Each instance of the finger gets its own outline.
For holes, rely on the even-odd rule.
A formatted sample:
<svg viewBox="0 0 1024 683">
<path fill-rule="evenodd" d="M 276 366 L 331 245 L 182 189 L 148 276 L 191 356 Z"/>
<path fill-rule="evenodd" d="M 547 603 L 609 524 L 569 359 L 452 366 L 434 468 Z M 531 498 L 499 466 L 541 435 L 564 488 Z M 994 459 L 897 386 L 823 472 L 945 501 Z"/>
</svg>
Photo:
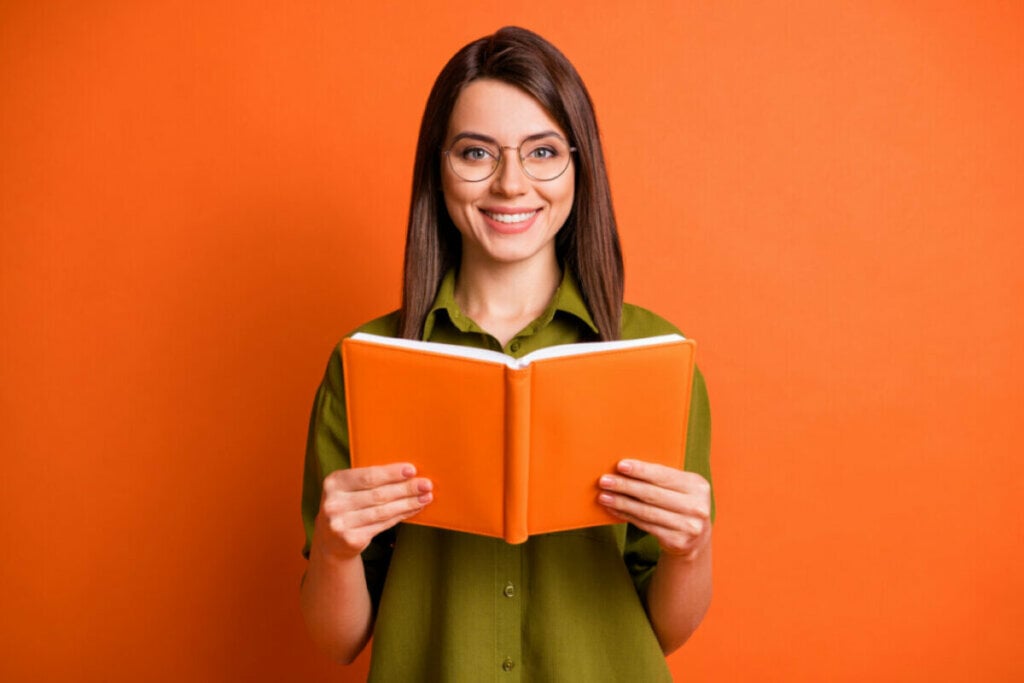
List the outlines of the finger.
<svg viewBox="0 0 1024 683">
<path fill-rule="evenodd" d="M 385 529 L 419 512 L 434 499 L 432 493 L 426 493 L 421 496 L 401 498 L 381 505 L 350 511 L 341 516 L 346 527 L 350 529 L 359 529 L 365 527 L 381 526 Z"/>
<path fill-rule="evenodd" d="M 328 475 L 324 480 L 323 486 L 325 493 L 329 491 L 354 491 L 371 489 L 388 484 L 396 483 L 413 478 L 416 474 L 416 467 L 409 463 L 394 463 L 386 465 L 372 466 L 338 470 Z"/>
<path fill-rule="evenodd" d="M 678 529 L 657 524 L 649 520 L 642 519 L 618 510 L 610 510 L 615 516 L 656 537 L 662 545 L 665 539 L 682 539 L 686 540 L 698 537 L 698 535 L 686 533 L 682 532 Z"/>
<path fill-rule="evenodd" d="M 351 557 L 361 553 L 376 535 L 392 527 L 396 524 L 416 514 L 433 501 L 433 495 L 430 491 L 413 497 L 405 496 L 384 504 L 356 509 L 348 507 L 353 496 L 360 496 L 362 492 L 352 493 L 340 492 L 325 500 L 317 520 L 317 528 L 322 530 L 324 543 L 342 556 Z"/>
<path fill-rule="evenodd" d="M 392 520 L 386 520 L 365 526 L 353 527 L 346 525 L 343 517 L 331 518 L 327 523 L 328 532 L 323 541 L 327 547 L 343 557 L 356 557 L 366 549 L 374 537 L 397 524 L 402 519 Z"/>
<path fill-rule="evenodd" d="M 709 493 L 701 491 L 694 493 L 675 490 L 628 477 L 613 475 L 603 475 L 599 480 L 599 486 L 606 491 L 626 496 L 646 504 L 680 513 L 703 517 L 710 514 L 710 498 Z"/>
<path fill-rule="evenodd" d="M 705 478 L 698 474 L 659 464 L 631 458 L 619 461 L 616 466 L 616 470 L 623 475 L 663 487 L 686 492 L 691 491 L 697 492 L 704 491 L 710 491 L 710 485 Z"/>
<path fill-rule="evenodd" d="M 375 507 L 406 498 L 416 498 L 425 503 L 424 496 L 431 493 L 433 487 L 431 480 L 424 478 L 415 478 L 410 480 L 393 484 L 388 484 L 371 489 L 353 491 L 334 489 L 325 492 L 321 506 L 326 513 L 331 515 L 344 514 L 362 509 Z"/>
<path fill-rule="evenodd" d="M 692 556 L 700 547 L 711 539 L 703 534 L 687 534 L 641 520 L 632 519 L 627 515 L 619 515 L 621 519 L 657 538 L 661 553 L 683 557 Z"/>
<path fill-rule="evenodd" d="M 629 496 L 602 492 L 598 497 L 599 503 L 611 510 L 638 522 L 649 524 L 676 532 L 683 532 L 689 534 L 698 534 L 702 532 L 706 519 L 701 515 L 693 515 L 662 507 L 648 504 Z"/>
<path fill-rule="evenodd" d="M 379 506 L 403 499 L 421 499 L 432 492 L 432 482 L 425 478 L 416 478 L 404 482 L 380 486 L 372 489 L 343 493 L 346 507 L 351 510 L 355 510 Z"/>
<path fill-rule="evenodd" d="M 602 475 L 599 480 L 599 487 L 607 491 L 624 495 L 646 503 L 664 508 L 679 509 L 681 504 L 677 499 L 686 495 L 674 490 L 650 484 L 644 481 L 621 476 L 609 475 Z"/>
<path fill-rule="evenodd" d="M 391 520 L 359 528 L 358 532 L 361 536 L 362 540 L 361 544 L 363 549 L 373 540 L 373 538 L 386 531 L 405 519 L 412 516 L 416 513 L 410 513 L 409 515 L 393 521 Z"/>
</svg>

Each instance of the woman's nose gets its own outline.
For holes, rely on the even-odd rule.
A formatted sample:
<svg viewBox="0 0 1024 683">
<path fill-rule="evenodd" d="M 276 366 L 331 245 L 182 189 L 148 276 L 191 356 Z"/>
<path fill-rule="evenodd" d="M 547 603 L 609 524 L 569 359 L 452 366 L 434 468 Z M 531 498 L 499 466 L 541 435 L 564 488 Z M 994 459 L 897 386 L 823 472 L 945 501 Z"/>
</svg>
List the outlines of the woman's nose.
<svg viewBox="0 0 1024 683">
<path fill-rule="evenodd" d="M 495 193 L 512 196 L 522 194 L 528 189 L 530 180 L 524 171 L 518 157 L 518 152 L 517 148 L 505 147 L 502 152 L 497 170 L 492 178 L 492 189 Z"/>
</svg>

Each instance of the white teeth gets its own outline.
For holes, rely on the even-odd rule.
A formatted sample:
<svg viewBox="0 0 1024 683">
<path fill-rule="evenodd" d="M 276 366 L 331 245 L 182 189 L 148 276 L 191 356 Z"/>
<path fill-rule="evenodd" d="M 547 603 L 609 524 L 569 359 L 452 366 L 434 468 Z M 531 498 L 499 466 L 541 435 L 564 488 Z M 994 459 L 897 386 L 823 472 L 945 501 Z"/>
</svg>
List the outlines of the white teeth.
<svg viewBox="0 0 1024 683">
<path fill-rule="evenodd" d="M 511 214 L 502 214 L 487 212 L 483 212 L 490 218 L 495 221 L 508 224 L 522 222 L 536 214 L 536 211 L 532 211 L 523 213 Z"/>
</svg>

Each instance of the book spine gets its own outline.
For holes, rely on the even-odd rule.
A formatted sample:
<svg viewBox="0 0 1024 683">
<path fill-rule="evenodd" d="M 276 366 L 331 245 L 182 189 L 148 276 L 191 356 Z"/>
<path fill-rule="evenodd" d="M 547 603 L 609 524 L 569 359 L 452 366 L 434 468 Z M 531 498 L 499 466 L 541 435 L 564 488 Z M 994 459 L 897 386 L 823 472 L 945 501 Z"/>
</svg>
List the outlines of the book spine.
<svg viewBox="0 0 1024 683">
<path fill-rule="evenodd" d="M 527 512 L 529 477 L 530 409 L 531 365 L 520 369 L 506 368 L 505 495 L 505 541 L 515 544 L 524 542 L 528 538 Z"/>
</svg>

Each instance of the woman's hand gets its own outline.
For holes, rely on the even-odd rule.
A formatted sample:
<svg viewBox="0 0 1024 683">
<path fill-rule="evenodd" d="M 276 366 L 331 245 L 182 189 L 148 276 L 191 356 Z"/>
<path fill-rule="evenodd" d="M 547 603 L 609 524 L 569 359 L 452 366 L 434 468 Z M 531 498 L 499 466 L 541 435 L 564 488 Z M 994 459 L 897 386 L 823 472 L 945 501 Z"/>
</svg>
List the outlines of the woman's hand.
<svg viewBox="0 0 1024 683">
<path fill-rule="evenodd" d="M 320 510 L 316 522 L 316 534 L 320 543 L 315 543 L 321 552 L 340 559 L 355 558 L 368 546 L 373 537 L 420 511 L 432 501 L 432 482 L 428 479 L 416 476 L 415 466 L 406 463 L 337 470 L 324 479 Z"/>
<path fill-rule="evenodd" d="M 612 514 L 655 536 L 658 540 L 663 552 L 689 559 L 695 558 L 710 542 L 711 532 L 711 485 L 700 475 L 661 465 L 633 459 L 625 459 L 617 464 L 616 473 L 602 476 L 599 481 L 601 492 L 597 498 Z"/>
</svg>

